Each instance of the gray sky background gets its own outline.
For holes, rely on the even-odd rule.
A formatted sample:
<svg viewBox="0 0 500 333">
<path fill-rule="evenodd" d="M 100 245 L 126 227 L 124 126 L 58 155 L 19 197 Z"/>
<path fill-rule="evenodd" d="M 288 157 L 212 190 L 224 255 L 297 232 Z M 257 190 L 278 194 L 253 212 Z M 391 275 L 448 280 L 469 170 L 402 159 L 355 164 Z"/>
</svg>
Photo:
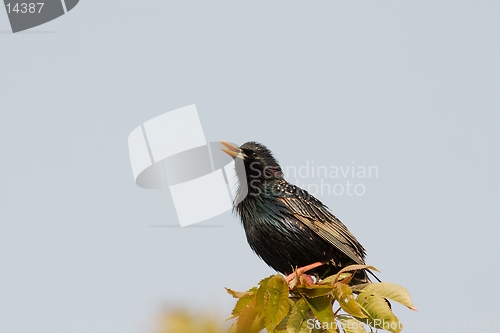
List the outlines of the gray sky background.
<svg viewBox="0 0 500 333">
<path fill-rule="evenodd" d="M 141 189 L 133 182 L 126 137 L 136 126 L 162 113 L 193 103 L 197 106 L 208 142 L 223 140 L 240 143 L 255 139 L 269 146 L 283 166 L 302 166 L 308 161 L 327 166 L 377 165 L 379 177 L 352 180 L 367 188 L 363 196 L 317 194 L 369 250 L 367 262 L 382 270 L 381 278 L 408 288 L 419 311 L 415 313 L 396 305 L 395 312 L 406 326 L 403 332 L 493 332 L 500 327 L 498 279 L 500 178 L 498 145 L 500 73 L 499 21 L 500 3 L 493 1 L 447 1 L 265 2 L 85 1 L 63 17 L 23 33 L 11 34 L 5 11 L 0 9 L 0 172 L 0 331 L 8 333 L 43 332 L 51 333 L 150 332 L 156 316 L 167 306 L 211 310 L 227 318 L 234 303 L 224 286 L 243 291 L 274 272 L 251 252 L 239 221 L 229 212 L 191 228 L 164 227 L 179 224 L 169 192 Z M 300 184 L 319 183 L 319 179 L 299 179 Z M 332 184 L 346 179 L 325 179 Z"/>
</svg>

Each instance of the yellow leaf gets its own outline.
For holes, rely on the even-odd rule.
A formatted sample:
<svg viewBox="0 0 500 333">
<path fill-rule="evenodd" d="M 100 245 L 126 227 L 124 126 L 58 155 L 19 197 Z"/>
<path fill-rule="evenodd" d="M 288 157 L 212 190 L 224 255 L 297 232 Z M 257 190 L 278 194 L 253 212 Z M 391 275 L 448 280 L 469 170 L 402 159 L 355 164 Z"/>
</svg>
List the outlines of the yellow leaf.
<svg viewBox="0 0 500 333">
<path fill-rule="evenodd" d="M 363 292 L 358 295 L 356 300 L 368 317 L 368 318 L 360 320 L 368 323 L 370 326 L 390 331 L 395 333 L 399 333 L 402 329 L 402 325 L 392 311 L 384 298 L 369 292 Z"/>
<path fill-rule="evenodd" d="M 264 327 L 264 321 L 262 317 L 260 317 L 258 312 L 255 307 L 255 301 L 252 301 L 242 310 L 235 324 L 237 329 L 233 333 L 257 333 L 261 331 Z"/>
<path fill-rule="evenodd" d="M 403 287 L 399 285 L 387 282 L 382 282 L 380 283 L 373 283 L 357 286 L 353 286 L 353 290 L 361 292 L 369 292 L 394 301 L 398 302 L 412 310 L 417 310 L 413 305 L 409 294 L 407 290 Z"/>
<path fill-rule="evenodd" d="M 353 293 L 350 287 L 343 283 L 337 282 L 334 284 L 333 293 L 334 297 L 339 303 L 342 309 L 349 314 L 356 317 L 361 318 L 366 318 L 366 316 L 363 312 L 360 306 L 356 301 L 354 297 Z"/>
</svg>

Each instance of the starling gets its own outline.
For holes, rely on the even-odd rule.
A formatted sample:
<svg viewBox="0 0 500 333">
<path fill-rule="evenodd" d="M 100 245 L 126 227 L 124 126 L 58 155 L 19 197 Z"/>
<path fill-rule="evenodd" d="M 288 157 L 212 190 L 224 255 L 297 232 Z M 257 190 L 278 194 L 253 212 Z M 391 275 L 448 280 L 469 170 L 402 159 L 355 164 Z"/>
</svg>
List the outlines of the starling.
<svg viewBox="0 0 500 333">
<path fill-rule="evenodd" d="M 227 148 L 222 150 L 234 158 L 242 159 L 245 167 L 235 171 L 239 182 L 246 181 L 247 195 L 235 201 L 234 209 L 241 218 L 248 242 L 253 251 L 273 269 L 286 275 L 293 273 L 296 268 L 310 265 L 314 263 L 323 263 L 308 271 L 321 278 L 335 274 L 344 267 L 353 264 L 365 264 L 365 250 L 343 223 L 320 201 L 303 189 L 286 181 L 280 166 L 269 149 L 258 142 L 248 142 L 238 147 L 225 142 L 220 142 Z M 353 284 L 370 282 L 365 271 L 358 271 L 351 282 Z M 238 195 L 242 197 L 241 184 Z"/>
</svg>

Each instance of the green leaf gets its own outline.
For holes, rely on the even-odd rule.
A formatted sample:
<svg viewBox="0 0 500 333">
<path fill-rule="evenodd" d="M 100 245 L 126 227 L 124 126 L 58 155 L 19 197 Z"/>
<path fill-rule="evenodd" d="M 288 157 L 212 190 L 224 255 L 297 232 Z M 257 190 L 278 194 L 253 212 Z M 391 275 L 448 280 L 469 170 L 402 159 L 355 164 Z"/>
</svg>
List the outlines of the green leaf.
<svg viewBox="0 0 500 333">
<path fill-rule="evenodd" d="M 345 272 L 341 274 L 337 274 L 329 276 L 326 278 L 320 281 L 320 284 L 325 285 L 330 284 L 330 285 L 334 283 L 335 281 L 339 281 L 343 280 L 352 276 L 354 274 L 347 272 Z"/>
<path fill-rule="evenodd" d="M 280 275 L 278 274 L 274 275 L 272 275 L 263 279 L 258 282 L 259 286 L 266 285 L 268 281 L 272 278 L 277 275 Z"/>
<path fill-rule="evenodd" d="M 227 319 L 232 319 L 240 315 L 241 311 L 252 301 L 255 300 L 256 296 L 255 292 L 251 293 L 248 293 L 240 297 L 237 302 L 231 314 L 231 317 Z"/>
<path fill-rule="evenodd" d="M 261 331 L 264 327 L 264 321 L 257 310 L 255 306 L 255 301 L 251 301 L 241 312 L 237 320 L 233 325 L 235 328 L 234 333 L 257 333 Z M 231 333 L 234 332 L 230 330 Z"/>
<path fill-rule="evenodd" d="M 328 296 L 323 296 L 319 297 L 313 298 L 310 299 L 306 297 L 305 298 L 310 308 L 315 316 L 319 321 L 324 328 L 328 332 L 336 333 L 336 324 L 333 312 L 332 306 L 332 302 Z"/>
<path fill-rule="evenodd" d="M 359 284 L 355 285 L 352 285 L 351 288 L 354 292 L 358 292 L 358 293 L 363 291 L 367 286 L 374 284 L 375 283 L 370 282 L 368 283 Z"/>
<path fill-rule="evenodd" d="M 270 277 L 264 279 L 259 282 L 259 287 L 256 293 L 256 308 L 259 312 L 260 315 L 264 316 L 265 311 L 267 307 L 267 303 L 269 294 L 268 295 L 267 289 L 267 285 L 268 281 L 274 276 L 270 276 Z"/>
<path fill-rule="evenodd" d="M 349 314 L 356 317 L 363 318 L 367 317 L 363 312 L 360 306 L 354 298 L 353 292 L 349 286 L 345 284 L 337 281 L 334 285 L 333 292 L 334 297 L 339 303 L 342 309 Z"/>
<path fill-rule="evenodd" d="M 275 333 L 277 333 L 282 332 L 287 333 L 287 324 L 290 316 L 290 312 L 289 310 L 287 314 L 276 327 L 274 330 Z"/>
<path fill-rule="evenodd" d="M 250 289 L 245 292 L 237 292 L 227 288 L 227 292 L 237 300 L 230 319 L 237 318 L 228 332 L 233 333 L 257 333 L 266 328 L 269 333 L 322 333 L 326 332 L 335 333 L 366 333 L 366 327 L 362 323 L 378 329 L 382 329 L 397 333 L 401 332 L 402 326 L 386 302 L 387 298 L 400 303 L 411 309 L 416 310 L 406 289 L 398 285 L 390 283 L 369 283 L 357 285 L 348 285 L 356 271 L 365 269 L 376 270 L 373 266 L 361 265 L 352 265 L 343 269 L 338 273 L 312 285 L 301 280 L 301 285 L 292 288 L 281 275 L 274 275 L 260 281 L 258 286 Z M 332 305 L 337 299 L 341 308 L 346 314 L 335 316 Z M 354 293 L 359 293 L 355 299 Z"/>
<path fill-rule="evenodd" d="M 281 329 L 277 328 L 271 333 L 287 333 L 287 330 L 285 329 Z"/>
<path fill-rule="evenodd" d="M 340 270 L 337 274 L 337 279 L 334 281 L 336 282 L 340 280 L 340 277 L 342 277 L 342 274 L 348 272 L 357 271 L 367 269 L 379 272 L 375 267 L 368 265 L 355 264 L 346 267 Z"/>
<path fill-rule="evenodd" d="M 409 294 L 407 290 L 403 287 L 399 285 L 387 282 L 383 282 L 379 283 L 373 283 L 362 285 L 357 286 L 353 286 L 353 290 L 364 292 L 369 292 L 388 299 L 398 302 L 412 310 L 417 310 L 413 305 Z"/>
<path fill-rule="evenodd" d="M 267 291 L 269 295 L 268 297 L 267 306 L 265 313 L 265 325 L 266 329 L 270 332 L 274 330 L 279 323 L 285 318 L 288 313 L 290 305 L 288 299 L 289 292 L 288 285 L 286 281 L 282 275 L 276 275 L 267 281 Z"/>
<path fill-rule="evenodd" d="M 358 295 L 356 300 L 369 318 L 363 319 L 359 319 L 373 327 L 382 329 L 397 333 L 402 330 L 402 325 L 392 311 L 384 298 L 378 295 L 376 295 L 370 292 L 363 292 Z"/>
<path fill-rule="evenodd" d="M 311 298 L 328 295 L 328 294 L 332 292 L 332 286 L 324 285 L 315 285 L 311 286 L 305 286 L 295 287 L 293 291 L 307 296 L 307 297 Z"/>
<path fill-rule="evenodd" d="M 365 325 L 361 322 L 349 316 L 339 315 L 336 317 L 340 324 L 344 333 L 366 333 Z"/>
<path fill-rule="evenodd" d="M 302 331 L 307 329 L 307 320 L 311 318 L 309 314 L 309 305 L 305 299 L 301 298 L 300 300 L 296 302 L 291 311 L 289 319 L 287 323 L 287 333 L 298 333 Z"/>
<path fill-rule="evenodd" d="M 227 288 L 225 288 L 228 293 L 235 298 L 240 298 L 244 296 L 252 293 L 256 291 L 258 289 L 255 287 L 252 288 L 246 292 L 238 292 L 230 289 L 226 287 Z"/>
<path fill-rule="evenodd" d="M 228 333 L 236 333 L 237 331 L 237 322 L 238 321 L 234 322 L 231 326 L 228 331 Z"/>
</svg>

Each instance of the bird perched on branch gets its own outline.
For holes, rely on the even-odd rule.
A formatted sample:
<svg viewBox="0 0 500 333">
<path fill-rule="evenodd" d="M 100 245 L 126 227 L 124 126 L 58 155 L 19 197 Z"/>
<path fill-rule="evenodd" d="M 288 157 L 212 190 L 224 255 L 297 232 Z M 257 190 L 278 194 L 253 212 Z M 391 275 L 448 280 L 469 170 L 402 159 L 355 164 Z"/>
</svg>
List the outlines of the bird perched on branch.
<svg viewBox="0 0 500 333">
<path fill-rule="evenodd" d="M 234 158 L 243 160 L 244 168 L 236 168 L 237 177 L 240 183 L 245 181 L 248 192 L 243 199 L 243 193 L 237 193 L 240 197 L 235 203 L 235 210 L 241 218 L 248 242 L 253 251 L 271 267 L 277 271 L 290 276 L 297 267 L 304 267 L 321 278 L 335 274 L 344 267 L 354 264 L 365 264 L 365 250 L 343 223 L 321 202 L 306 191 L 286 181 L 280 166 L 269 149 L 258 142 L 248 142 L 238 147 L 225 142 L 220 142 L 226 147 L 222 150 Z M 351 282 L 354 284 L 370 282 L 365 271 L 358 271 Z"/>
</svg>

